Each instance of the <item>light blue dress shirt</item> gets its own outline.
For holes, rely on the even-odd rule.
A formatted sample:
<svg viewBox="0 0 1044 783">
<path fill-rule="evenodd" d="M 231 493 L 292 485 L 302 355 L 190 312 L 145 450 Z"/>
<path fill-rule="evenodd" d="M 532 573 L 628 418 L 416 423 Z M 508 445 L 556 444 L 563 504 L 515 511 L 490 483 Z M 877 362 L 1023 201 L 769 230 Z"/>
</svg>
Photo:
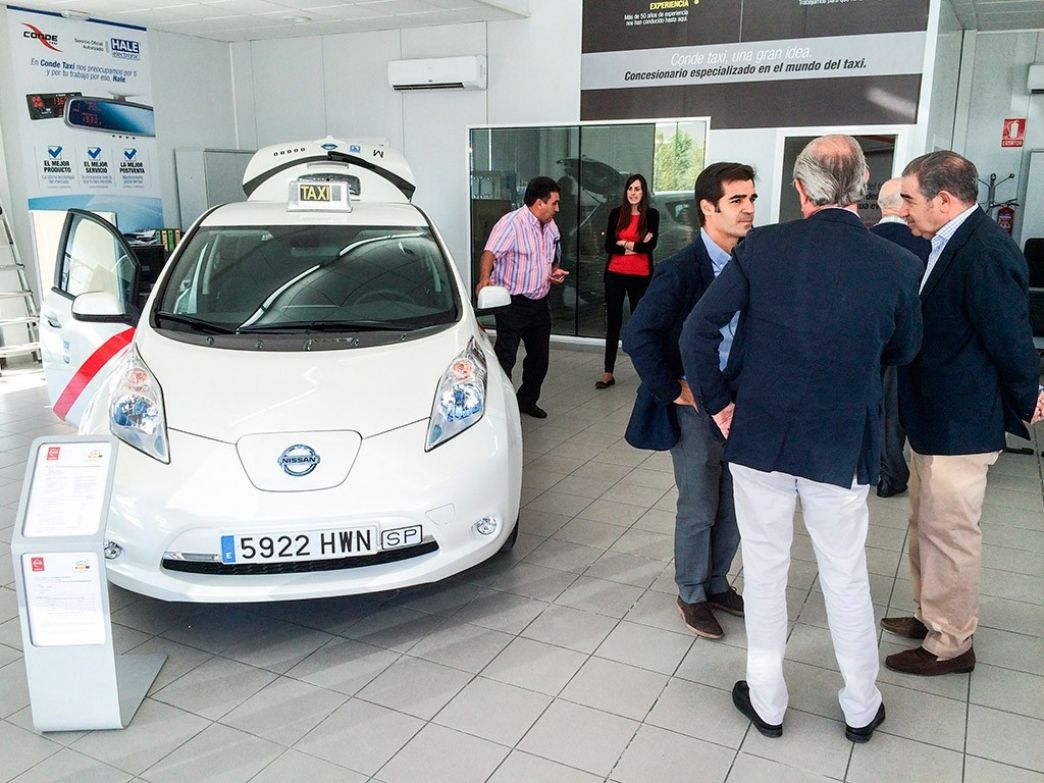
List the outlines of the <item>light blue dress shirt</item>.
<svg viewBox="0 0 1044 783">
<path fill-rule="evenodd" d="M 712 263 L 714 277 L 718 277 L 732 256 L 720 248 L 702 228 L 700 234 Z M 723 372 L 727 364 L 739 318 L 739 313 L 736 313 L 728 324 L 721 329 L 722 341 L 719 346 L 719 362 L 720 368 Z"/>
<path fill-rule="evenodd" d="M 942 254 L 948 242 L 967 218 L 979 207 L 975 204 L 949 221 L 937 231 L 931 240 L 932 247 L 925 272 L 922 279 L 919 290 L 923 290 L 925 284 Z"/>
</svg>

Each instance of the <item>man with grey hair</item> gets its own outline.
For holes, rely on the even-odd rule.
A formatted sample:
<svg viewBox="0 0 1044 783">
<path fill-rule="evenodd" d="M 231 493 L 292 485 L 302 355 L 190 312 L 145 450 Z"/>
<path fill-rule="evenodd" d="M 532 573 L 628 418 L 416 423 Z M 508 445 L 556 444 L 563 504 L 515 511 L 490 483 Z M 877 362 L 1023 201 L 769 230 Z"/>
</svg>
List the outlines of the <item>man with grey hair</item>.
<svg viewBox="0 0 1044 783">
<path fill-rule="evenodd" d="M 796 501 L 800 497 L 803 518 L 815 550 L 835 654 L 845 684 L 838 696 L 850 741 L 866 742 L 884 719 L 885 709 L 876 682 L 878 670 L 877 639 L 864 548 L 868 528 L 867 487 L 878 479 L 879 449 L 880 364 L 909 362 L 917 352 L 922 334 L 917 294 L 919 264 L 907 251 L 868 232 L 855 211 L 867 178 L 866 162 L 856 140 L 848 136 L 828 136 L 815 139 L 799 154 L 793 174 L 804 219 L 751 230 L 687 319 L 680 341 L 685 372 L 700 403 L 727 437 L 725 456 L 733 477 L 736 514 L 741 534 L 747 639 L 747 678 L 734 684 L 733 703 L 764 736 L 780 737 L 788 696 L 782 668 L 788 627 L 786 589 Z M 738 310 L 741 316 L 727 367 L 720 371 L 717 348 L 721 329 Z"/>
<path fill-rule="evenodd" d="M 918 235 L 931 239 L 931 251 L 920 287 L 925 342 L 915 360 L 899 371 L 899 405 L 911 448 L 909 557 L 915 615 L 883 619 L 881 627 L 892 633 L 921 641 L 921 645 L 886 657 L 886 667 L 915 676 L 970 672 L 976 664 L 971 640 L 977 626 L 982 534 L 979 525 L 989 469 L 1005 446 L 1005 431 L 1029 438 L 1025 422 L 1035 423 L 1044 417 L 1044 396 L 1039 390 L 1039 363 L 1028 318 L 1028 272 L 1026 262 L 1013 240 L 977 206 L 978 182 L 975 164 L 953 151 L 940 151 L 917 157 L 906 166 L 901 180 L 905 219 Z"/>
<path fill-rule="evenodd" d="M 889 497 L 903 493 L 908 489 L 909 469 L 904 456 L 905 433 L 899 420 L 898 401 L 897 372 L 895 366 L 882 366 L 883 405 L 882 410 L 882 445 L 880 475 L 877 487 L 877 496 Z M 921 260 L 922 266 L 927 263 L 931 247 L 930 242 L 913 234 L 903 217 L 903 201 L 901 195 L 901 178 L 888 179 L 880 188 L 877 201 L 881 212 L 881 219 L 870 231 L 909 250 Z"/>
</svg>

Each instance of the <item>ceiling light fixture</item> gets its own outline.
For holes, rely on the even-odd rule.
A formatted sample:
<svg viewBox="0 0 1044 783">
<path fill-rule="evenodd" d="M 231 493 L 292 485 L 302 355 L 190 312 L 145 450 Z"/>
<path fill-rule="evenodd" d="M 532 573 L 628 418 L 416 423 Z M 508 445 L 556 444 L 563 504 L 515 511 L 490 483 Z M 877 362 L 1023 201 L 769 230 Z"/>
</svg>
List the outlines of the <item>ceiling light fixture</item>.
<svg viewBox="0 0 1044 783">
<path fill-rule="evenodd" d="M 89 13 L 83 10 L 71 9 L 61 9 L 61 16 L 67 19 L 75 19 L 84 20 L 89 19 Z"/>
</svg>

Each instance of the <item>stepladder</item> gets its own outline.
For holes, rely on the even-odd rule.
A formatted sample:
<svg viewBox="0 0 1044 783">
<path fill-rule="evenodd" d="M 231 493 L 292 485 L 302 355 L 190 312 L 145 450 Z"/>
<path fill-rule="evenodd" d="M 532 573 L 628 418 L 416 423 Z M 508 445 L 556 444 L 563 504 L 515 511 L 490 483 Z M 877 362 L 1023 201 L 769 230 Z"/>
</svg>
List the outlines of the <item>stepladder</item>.
<svg viewBox="0 0 1044 783">
<path fill-rule="evenodd" d="M 29 284 L 26 268 L 22 261 L 4 209 L 0 204 L 0 295 L 0 373 L 7 368 L 9 358 L 16 356 L 31 355 L 34 361 L 39 362 L 41 357 L 38 332 L 39 313 L 34 294 Z"/>
</svg>

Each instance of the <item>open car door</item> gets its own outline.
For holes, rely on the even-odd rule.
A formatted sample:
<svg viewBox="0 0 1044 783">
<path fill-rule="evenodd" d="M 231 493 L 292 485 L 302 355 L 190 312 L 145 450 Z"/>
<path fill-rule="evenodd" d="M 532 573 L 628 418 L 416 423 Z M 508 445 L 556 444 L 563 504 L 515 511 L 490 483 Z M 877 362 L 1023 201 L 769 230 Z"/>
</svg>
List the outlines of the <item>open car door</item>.
<svg viewBox="0 0 1044 783">
<path fill-rule="evenodd" d="M 40 322 L 41 351 L 49 396 L 55 415 L 77 426 L 87 405 L 122 358 L 132 339 L 139 314 L 138 303 L 140 264 L 132 251 L 113 225 L 93 213 L 72 209 L 67 215 L 58 249 L 53 288 L 43 297 Z"/>
</svg>

